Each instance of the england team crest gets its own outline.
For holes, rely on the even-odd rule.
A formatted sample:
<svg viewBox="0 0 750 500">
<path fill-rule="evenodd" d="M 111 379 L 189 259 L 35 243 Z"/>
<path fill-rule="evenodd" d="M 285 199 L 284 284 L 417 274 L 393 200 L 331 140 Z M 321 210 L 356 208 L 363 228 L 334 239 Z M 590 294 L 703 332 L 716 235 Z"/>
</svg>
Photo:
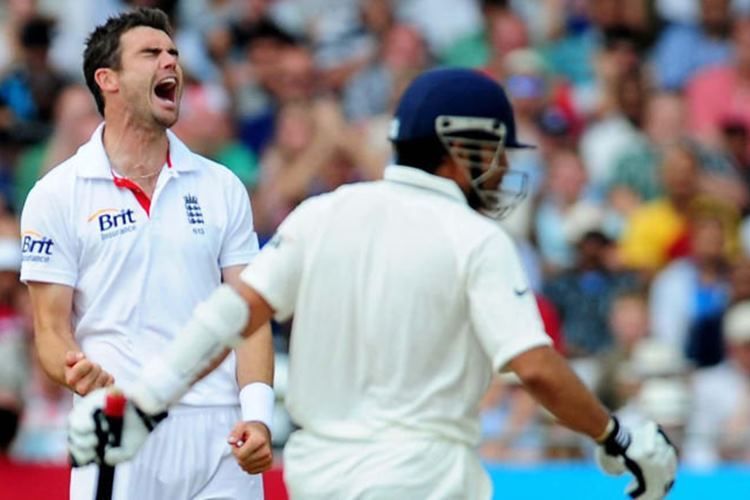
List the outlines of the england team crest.
<svg viewBox="0 0 750 500">
<path fill-rule="evenodd" d="M 189 194 L 184 196 L 184 201 L 186 212 L 187 217 L 189 224 L 194 225 L 200 225 L 204 224 L 204 219 L 200 205 L 197 196 Z"/>
</svg>

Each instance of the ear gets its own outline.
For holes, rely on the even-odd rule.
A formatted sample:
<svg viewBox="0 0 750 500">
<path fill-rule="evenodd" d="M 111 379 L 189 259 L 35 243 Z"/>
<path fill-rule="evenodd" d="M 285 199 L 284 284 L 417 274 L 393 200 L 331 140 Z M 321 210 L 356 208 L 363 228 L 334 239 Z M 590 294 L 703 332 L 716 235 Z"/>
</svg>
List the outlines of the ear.
<svg viewBox="0 0 750 500">
<path fill-rule="evenodd" d="M 94 78 L 97 84 L 101 90 L 102 94 L 118 92 L 119 88 L 119 79 L 117 73 L 110 68 L 100 68 L 95 71 Z"/>
</svg>

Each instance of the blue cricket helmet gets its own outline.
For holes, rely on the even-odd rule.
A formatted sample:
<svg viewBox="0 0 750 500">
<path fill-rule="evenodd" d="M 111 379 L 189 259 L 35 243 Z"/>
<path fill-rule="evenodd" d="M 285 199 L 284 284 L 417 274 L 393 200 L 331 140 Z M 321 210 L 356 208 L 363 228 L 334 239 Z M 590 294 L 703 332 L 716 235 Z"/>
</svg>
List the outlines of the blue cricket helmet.
<svg viewBox="0 0 750 500">
<path fill-rule="evenodd" d="M 506 161 L 505 149 L 534 147 L 518 142 L 512 107 L 501 86 L 490 78 L 476 71 L 456 68 L 446 68 L 427 71 L 415 79 L 403 94 L 392 121 L 389 137 L 394 144 L 418 143 L 427 156 L 439 149 L 449 154 L 455 163 L 461 167 L 471 187 L 466 194 L 470 205 L 493 218 L 503 218 L 524 199 L 528 191 L 528 176 L 523 172 L 511 170 Z"/>
<path fill-rule="evenodd" d="M 439 116 L 456 116 L 495 119 L 504 125 L 504 148 L 526 148 L 534 146 L 521 143 L 517 140 L 515 122 L 511 105 L 503 89 L 497 82 L 477 71 L 463 68 L 441 68 L 424 72 L 411 83 L 402 96 L 395 112 L 389 136 L 391 141 L 398 142 L 425 139 L 437 136 L 436 121 Z"/>
</svg>

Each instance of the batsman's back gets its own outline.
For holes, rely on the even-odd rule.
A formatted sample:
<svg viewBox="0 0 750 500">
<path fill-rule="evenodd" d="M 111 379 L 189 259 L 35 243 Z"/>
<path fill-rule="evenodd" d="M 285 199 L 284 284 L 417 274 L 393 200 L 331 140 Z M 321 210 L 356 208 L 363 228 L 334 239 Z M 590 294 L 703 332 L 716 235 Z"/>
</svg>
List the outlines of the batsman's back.
<svg viewBox="0 0 750 500">
<path fill-rule="evenodd" d="M 498 238 L 511 243 L 495 224 L 473 212 L 465 203 L 459 190 L 440 192 L 390 180 L 349 186 L 305 202 L 292 217 L 297 220 L 280 230 L 282 238 L 299 239 L 303 255 L 294 310 L 294 324 L 292 333 L 289 408 L 295 420 L 308 430 L 341 439 L 427 434 L 473 443 L 478 437 L 474 415 L 477 404 L 489 380 L 492 364 L 471 324 L 467 288 L 473 253 L 489 239 Z M 450 182 L 432 177 L 438 183 Z"/>
</svg>

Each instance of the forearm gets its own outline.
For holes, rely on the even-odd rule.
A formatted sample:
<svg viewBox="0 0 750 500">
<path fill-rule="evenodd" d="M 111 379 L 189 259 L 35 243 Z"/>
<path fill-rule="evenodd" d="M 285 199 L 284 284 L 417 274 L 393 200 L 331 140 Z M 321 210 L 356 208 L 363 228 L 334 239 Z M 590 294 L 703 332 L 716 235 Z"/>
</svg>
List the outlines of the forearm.
<svg viewBox="0 0 750 500">
<path fill-rule="evenodd" d="M 240 389 L 239 397 L 243 422 L 259 422 L 265 425 L 269 433 L 272 427 L 275 399 L 274 392 L 272 388 L 274 371 L 274 360 L 272 336 L 270 324 L 266 323 L 256 331 L 235 350 L 237 358 L 237 378 Z"/>
<path fill-rule="evenodd" d="M 254 290 L 246 286 L 232 286 L 225 284 L 218 288 L 202 303 L 195 310 L 193 316 L 184 329 L 170 345 L 164 357 L 156 358 L 145 366 L 131 396 L 145 413 L 154 414 L 165 410 L 168 405 L 178 400 L 196 380 L 201 373 L 205 374 L 207 370 L 225 356 L 228 348 L 239 348 L 244 337 L 249 336 L 270 320 L 273 310 Z M 268 378 L 272 377 L 272 369 Z"/>
<path fill-rule="evenodd" d="M 58 284 L 39 282 L 29 282 L 28 287 L 33 313 L 34 339 L 41 366 L 48 376 L 57 383 L 73 389 L 66 379 L 66 355 L 68 351 L 81 352 L 75 340 L 71 318 L 73 295 L 73 288 Z"/>
<path fill-rule="evenodd" d="M 237 379 L 239 387 L 242 388 L 251 383 L 258 382 L 273 386 L 274 364 L 273 342 L 270 324 L 266 323 L 245 340 L 235 351 L 237 360 Z"/>
<path fill-rule="evenodd" d="M 549 347 L 541 347 L 523 353 L 510 362 L 510 368 L 515 371 L 532 397 L 556 417 L 561 424 L 577 432 L 585 434 L 594 439 L 602 438 L 610 421 L 610 414 L 592 393 L 586 387 L 567 364 L 565 360 Z"/>
<path fill-rule="evenodd" d="M 80 348 L 74 340 L 72 332 L 63 332 L 41 327 L 35 327 L 35 344 L 41 365 L 46 374 L 55 382 L 72 390 L 73 388 L 68 385 L 65 375 L 65 360 L 67 351 L 80 352 Z"/>
</svg>

